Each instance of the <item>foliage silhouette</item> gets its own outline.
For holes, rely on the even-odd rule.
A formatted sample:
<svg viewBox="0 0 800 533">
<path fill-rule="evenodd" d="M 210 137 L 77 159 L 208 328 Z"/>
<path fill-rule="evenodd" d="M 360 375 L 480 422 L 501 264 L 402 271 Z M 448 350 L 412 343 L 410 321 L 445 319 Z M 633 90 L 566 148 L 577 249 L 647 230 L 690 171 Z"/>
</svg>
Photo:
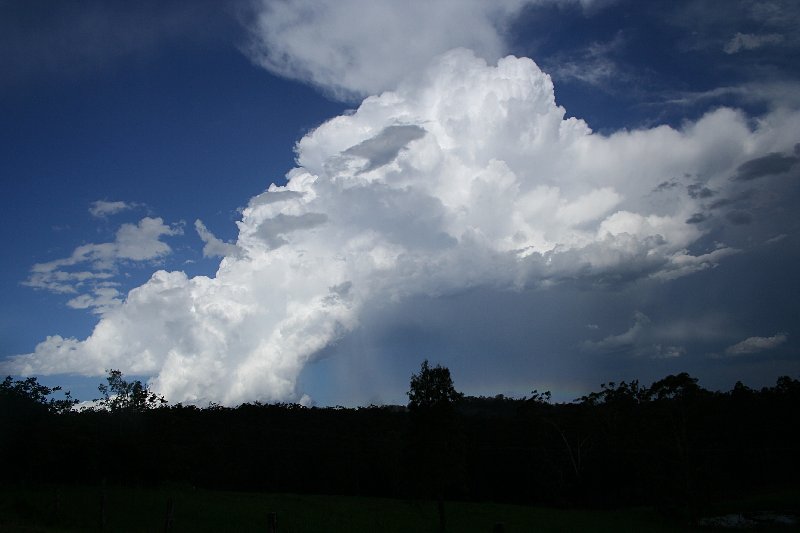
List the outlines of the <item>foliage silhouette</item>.
<svg viewBox="0 0 800 533">
<path fill-rule="evenodd" d="M 410 388 L 407 394 L 409 398 L 408 408 L 412 411 L 452 411 L 456 403 L 463 398 L 463 394 L 456 391 L 448 368 L 437 365 L 432 369 L 426 359 L 421 365 L 420 372 L 412 375 L 410 382 Z"/>
<path fill-rule="evenodd" d="M 0 454 L 7 460 L 0 472 L 0 483 L 97 483 L 106 477 L 109 484 L 138 485 L 181 483 L 207 488 L 305 493 L 601 506 L 654 505 L 682 516 L 693 516 L 710 501 L 766 487 L 794 487 L 800 473 L 800 420 L 796 407 L 800 401 L 800 381 L 782 376 L 775 385 L 754 390 L 738 383 L 729 393 L 704 390 L 693 377 L 677 373 L 647 386 L 634 381 L 604 384 L 601 389 L 571 403 L 551 403 L 545 393 L 534 392 L 529 398 L 464 397 L 455 389 L 448 369 L 424 363 L 410 381 L 409 405 L 356 408 L 307 408 L 292 404 L 244 404 L 237 407 L 176 405 L 162 405 L 145 386 L 113 372 L 104 384 L 108 409 L 73 411 L 72 404 L 31 378 L 17 381 L 7 378 L 0 386 Z"/>
<path fill-rule="evenodd" d="M 37 377 L 29 377 L 23 380 L 14 380 L 8 375 L 0 385 L 0 402 L 5 406 L 13 404 L 18 409 L 32 409 L 43 408 L 52 413 L 63 413 L 70 410 L 78 403 L 77 399 L 72 398 L 70 392 L 66 391 L 63 398 L 59 399 L 50 396 L 63 389 L 59 386 L 51 388 L 38 383 Z"/>
<path fill-rule="evenodd" d="M 59 424 L 77 402 L 67 391 L 62 398 L 53 398 L 54 393 L 61 391 L 60 387 L 48 387 L 38 383 L 37 378 L 31 377 L 21 380 L 13 380 L 9 375 L 0 384 L 0 455 L 4 460 L 4 465 L 0 472 L 0 480 L 27 481 L 36 481 L 47 475 L 47 467 L 60 459 L 60 450 L 54 436 L 58 434 Z"/>
<path fill-rule="evenodd" d="M 139 412 L 159 407 L 167 403 L 166 399 L 150 391 L 148 386 L 139 380 L 129 382 L 124 379 L 121 371 L 112 369 L 106 379 L 107 383 L 99 385 L 98 389 L 103 397 L 97 400 L 98 406 L 113 412 Z"/>
<path fill-rule="evenodd" d="M 448 368 L 438 365 L 432 368 L 426 359 L 421 365 L 419 373 L 411 375 L 408 406 L 411 416 L 411 430 L 409 452 L 414 468 L 418 484 L 417 490 L 437 500 L 440 532 L 446 531 L 446 516 L 444 508 L 444 497 L 457 491 L 463 483 L 464 455 L 464 438 L 455 410 L 456 406 L 463 398 L 463 394 L 456 391 Z"/>
</svg>

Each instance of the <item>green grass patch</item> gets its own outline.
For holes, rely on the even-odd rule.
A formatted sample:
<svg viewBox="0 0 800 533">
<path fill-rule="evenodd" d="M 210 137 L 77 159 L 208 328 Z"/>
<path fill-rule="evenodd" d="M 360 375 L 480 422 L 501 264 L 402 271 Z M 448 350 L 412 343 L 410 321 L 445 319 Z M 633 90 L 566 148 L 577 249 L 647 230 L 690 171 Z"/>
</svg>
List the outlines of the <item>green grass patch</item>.
<svg viewBox="0 0 800 533">
<path fill-rule="evenodd" d="M 210 532 L 233 531 L 238 533 L 266 531 L 268 513 L 277 512 L 279 533 L 380 533 L 438 532 L 437 507 L 433 502 L 337 496 L 244 493 L 202 490 L 181 486 L 150 489 L 140 488 L 106 487 L 105 492 L 99 487 L 45 487 L 5 488 L 0 490 L 0 531 L 51 532 L 90 532 L 94 531 L 135 532 L 164 531 L 169 499 L 173 502 L 172 532 Z M 681 527 L 667 525 L 657 512 L 646 507 L 610 511 L 557 509 L 487 503 L 446 502 L 447 531 L 454 533 L 491 533 L 496 523 L 503 522 L 506 533 L 595 531 L 634 532 L 686 531 Z"/>
</svg>

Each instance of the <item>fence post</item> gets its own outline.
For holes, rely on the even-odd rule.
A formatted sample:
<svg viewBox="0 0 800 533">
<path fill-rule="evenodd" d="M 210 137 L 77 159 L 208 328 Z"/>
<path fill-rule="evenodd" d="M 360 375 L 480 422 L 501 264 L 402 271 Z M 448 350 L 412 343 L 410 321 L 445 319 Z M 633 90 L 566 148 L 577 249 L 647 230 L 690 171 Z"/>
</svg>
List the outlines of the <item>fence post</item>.
<svg viewBox="0 0 800 533">
<path fill-rule="evenodd" d="M 167 503 L 167 508 L 165 517 L 164 528 L 165 533 L 167 533 L 172 530 L 174 519 L 174 502 L 172 498 L 168 498 Z"/>
<path fill-rule="evenodd" d="M 61 492 L 59 487 L 56 487 L 54 493 L 53 508 L 52 517 L 53 515 L 53 520 L 57 522 L 59 520 L 61 512 Z"/>
<path fill-rule="evenodd" d="M 278 533 L 277 520 L 277 512 L 269 512 L 267 516 L 267 533 Z"/>
<path fill-rule="evenodd" d="M 102 483 L 101 493 L 100 510 L 100 528 L 102 532 L 105 532 L 107 528 L 107 501 L 106 484 L 106 480 L 107 479 L 103 478 Z"/>
</svg>

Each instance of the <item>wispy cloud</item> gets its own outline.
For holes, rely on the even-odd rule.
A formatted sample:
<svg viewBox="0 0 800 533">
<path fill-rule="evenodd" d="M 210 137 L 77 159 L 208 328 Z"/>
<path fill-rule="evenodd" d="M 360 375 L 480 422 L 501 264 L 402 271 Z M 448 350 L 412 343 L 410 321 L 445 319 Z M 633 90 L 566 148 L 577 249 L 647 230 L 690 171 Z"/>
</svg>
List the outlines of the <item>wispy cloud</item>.
<svg viewBox="0 0 800 533">
<path fill-rule="evenodd" d="M 97 200 L 92 203 L 89 209 L 89 213 L 94 217 L 98 218 L 102 218 L 136 208 L 137 204 L 118 201 Z"/>
<path fill-rule="evenodd" d="M 110 281 L 105 284 L 99 284 L 89 293 L 85 293 L 70 299 L 66 304 L 73 309 L 88 309 L 95 314 L 101 315 L 122 304 L 123 300 L 122 295 L 113 285 Z"/>
<path fill-rule="evenodd" d="M 659 106 L 664 105 L 686 107 L 700 105 L 706 106 L 719 102 L 728 102 L 733 101 L 742 104 L 751 104 L 766 105 L 774 109 L 787 108 L 797 108 L 800 104 L 800 81 L 789 79 L 784 80 L 757 81 L 719 87 L 703 91 L 695 91 L 665 94 L 658 100 L 650 104 Z"/>
<path fill-rule="evenodd" d="M 744 50 L 752 50 L 766 46 L 782 43 L 784 39 L 782 35 L 773 33 L 767 34 L 745 34 L 738 32 L 725 44 L 723 49 L 726 54 L 734 54 Z"/>
<path fill-rule="evenodd" d="M 632 326 L 623 333 L 608 336 L 598 341 L 587 341 L 582 344 L 585 351 L 600 353 L 627 353 L 637 357 L 644 357 L 652 359 L 668 359 L 684 356 L 687 348 L 677 344 L 665 342 L 666 336 L 659 332 L 659 328 L 655 327 L 649 317 L 643 313 L 636 312 Z"/>
<path fill-rule="evenodd" d="M 750 337 L 725 349 L 725 356 L 732 356 L 751 355 L 774 349 L 783 344 L 788 340 L 788 336 L 782 333 L 778 333 L 770 337 Z"/>
<path fill-rule="evenodd" d="M 171 253 L 171 248 L 166 242 L 162 241 L 162 237 L 182 234 L 182 229 L 178 225 L 167 226 L 161 218 L 144 217 L 136 224 L 122 224 L 116 232 L 115 240 L 111 242 L 85 244 L 77 247 L 69 257 L 36 264 L 31 267 L 31 275 L 22 285 L 63 294 L 76 294 L 86 289 L 95 295 L 82 294 L 70 300 L 69 306 L 77 308 L 87 308 L 106 309 L 115 304 L 118 296 L 111 280 L 116 276 L 119 263 L 125 261 L 139 262 L 156 260 Z"/>
<path fill-rule="evenodd" d="M 623 332 L 609 335 L 601 339 L 584 341 L 581 346 L 585 352 L 601 354 L 626 354 L 633 357 L 653 359 L 669 359 L 684 356 L 689 352 L 687 346 L 697 343 L 717 342 L 729 338 L 731 330 L 724 317 L 716 313 L 701 314 L 690 318 L 685 317 L 656 322 L 641 311 L 636 311 L 631 326 Z"/>
<path fill-rule="evenodd" d="M 568 81 L 575 80 L 599 88 L 610 89 L 612 85 L 622 82 L 631 81 L 632 75 L 615 59 L 615 55 L 625 47 L 626 41 L 623 33 L 618 32 L 613 39 L 605 42 L 594 42 L 581 51 L 573 52 L 568 55 L 559 55 L 548 60 L 549 69 L 552 75 L 559 81 Z"/>
</svg>

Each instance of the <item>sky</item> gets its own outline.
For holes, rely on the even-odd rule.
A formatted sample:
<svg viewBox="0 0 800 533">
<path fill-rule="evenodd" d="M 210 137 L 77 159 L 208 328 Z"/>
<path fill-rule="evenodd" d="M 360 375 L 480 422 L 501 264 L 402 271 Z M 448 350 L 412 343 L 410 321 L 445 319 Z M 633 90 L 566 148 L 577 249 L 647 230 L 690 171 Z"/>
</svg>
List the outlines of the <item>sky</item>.
<svg viewBox="0 0 800 533">
<path fill-rule="evenodd" d="M 646 384 L 671 373 L 690 372 L 708 389 L 728 390 L 739 380 L 754 388 L 772 384 L 778 376 L 800 374 L 797 261 L 800 257 L 800 6 L 792 0 L 635 2 L 631 0 L 251 1 L 89 1 L 77 3 L 0 0 L 0 174 L 3 186 L 0 324 L 0 372 L 70 389 L 81 400 L 92 399 L 109 368 L 143 380 L 174 403 L 299 402 L 308 405 L 405 404 L 409 378 L 424 359 L 450 367 L 457 389 L 468 394 L 521 396 L 548 389 L 557 400 L 570 401 L 608 381 L 637 379 Z"/>
</svg>

